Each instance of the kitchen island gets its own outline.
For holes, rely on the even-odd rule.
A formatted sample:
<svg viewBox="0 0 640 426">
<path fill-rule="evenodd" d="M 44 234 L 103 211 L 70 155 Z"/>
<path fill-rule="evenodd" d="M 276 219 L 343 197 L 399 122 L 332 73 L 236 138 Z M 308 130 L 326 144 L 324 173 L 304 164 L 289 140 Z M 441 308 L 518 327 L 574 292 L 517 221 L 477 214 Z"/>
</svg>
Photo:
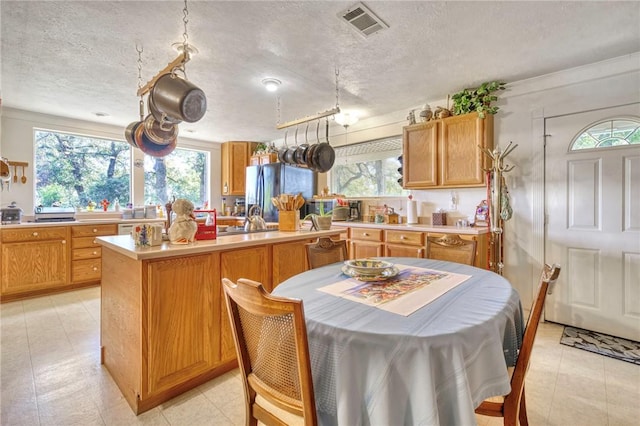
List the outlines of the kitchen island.
<svg viewBox="0 0 640 426">
<path fill-rule="evenodd" d="M 265 232 L 231 235 L 184 245 L 174 245 L 166 242 L 154 247 L 136 247 L 130 236 L 104 236 L 96 239 L 102 247 L 101 326 L 101 361 L 107 368 L 134 412 L 140 414 L 237 366 L 234 343 L 220 281 L 224 276 L 234 281 L 242 277 L 261 282 L 269 292 L 282 281 L 308 269 L 304 245 L 321 236 L 339 237 L 345 230 L 335 229 L 325 231 Z"/>
</svg>

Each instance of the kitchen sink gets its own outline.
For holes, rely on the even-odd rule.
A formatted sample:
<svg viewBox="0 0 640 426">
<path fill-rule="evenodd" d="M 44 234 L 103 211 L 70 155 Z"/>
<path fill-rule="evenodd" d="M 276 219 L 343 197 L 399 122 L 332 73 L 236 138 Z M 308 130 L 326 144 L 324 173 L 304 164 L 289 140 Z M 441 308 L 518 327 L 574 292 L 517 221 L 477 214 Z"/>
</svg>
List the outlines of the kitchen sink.
<svg viewBox="0 0 640 426">
<path fill-rule="evenodd" d="M 228 226 L 225 231 L 218 231 L 217 236 L 233 235 L 242 234 L 247 234 L 264 232 L 273 231 L 277 231 L 277 229 L 271 229 L 269 228 L 261 230 L 246 231 L 243 226 Z"/>
</svg>

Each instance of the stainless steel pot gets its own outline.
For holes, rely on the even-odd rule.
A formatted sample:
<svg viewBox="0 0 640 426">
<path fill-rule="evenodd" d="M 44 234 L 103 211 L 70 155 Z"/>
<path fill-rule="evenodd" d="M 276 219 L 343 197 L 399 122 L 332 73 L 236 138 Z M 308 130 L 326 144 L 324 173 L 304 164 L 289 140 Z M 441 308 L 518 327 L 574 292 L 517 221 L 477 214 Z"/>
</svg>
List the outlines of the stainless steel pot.
<svg viewBox="0 0 640 426">
<path fill-rule="evenodd" d="M 178 124 L 171 124 L 167 122 L 159 122 L 151 113 L 144 119 L 145 134 L 154 142 L 161 145 L 167 145 L 173 142 L 178 136 Z"/>
<path fill-rule="evenodd" d="M 180 77 L 174 73 L 169 73 L 161 76 L 156 82 L 152 89 L 150 94 L 153 98 L 153 103 L 158 112 L 162 113 L 174 120 L 179 120 L 189 122 L 195 122 L 201 119 L 205 114 L 207 105 L 205 93 L 192 83 L 187 80 Z"/>
</svg>

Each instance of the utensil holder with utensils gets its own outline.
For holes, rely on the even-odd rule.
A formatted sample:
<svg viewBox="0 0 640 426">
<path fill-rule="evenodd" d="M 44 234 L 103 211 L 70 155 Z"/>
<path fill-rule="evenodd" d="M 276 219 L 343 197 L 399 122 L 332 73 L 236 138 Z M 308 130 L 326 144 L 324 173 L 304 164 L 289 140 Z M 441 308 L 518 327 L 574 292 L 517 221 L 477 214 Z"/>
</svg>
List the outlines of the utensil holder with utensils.
<svg viewBox="0 0 640 426">
<path fill-rule="evenodd" d="M 279 212 L 279 231 L 298 231 L 300 228 L 300 210 L 289 210 L 287 211 L 283 210 Z"/>
</svg>

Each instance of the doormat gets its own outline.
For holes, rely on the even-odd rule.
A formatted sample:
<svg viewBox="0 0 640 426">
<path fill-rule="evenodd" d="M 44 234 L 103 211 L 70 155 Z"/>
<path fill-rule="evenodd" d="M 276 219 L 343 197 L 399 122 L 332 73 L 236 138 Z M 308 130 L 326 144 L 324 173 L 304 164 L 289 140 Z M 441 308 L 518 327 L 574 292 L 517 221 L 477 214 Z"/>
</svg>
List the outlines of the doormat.
<svg viewBox="0 0 640 426">
<path fill-rule="evenodd" d="M 600 333 L 573 327 L 565 326 L 560 343 L 566 345 L 635 364 L 640 366 L 640 342 L 633 341 Z"/>
</svg>

